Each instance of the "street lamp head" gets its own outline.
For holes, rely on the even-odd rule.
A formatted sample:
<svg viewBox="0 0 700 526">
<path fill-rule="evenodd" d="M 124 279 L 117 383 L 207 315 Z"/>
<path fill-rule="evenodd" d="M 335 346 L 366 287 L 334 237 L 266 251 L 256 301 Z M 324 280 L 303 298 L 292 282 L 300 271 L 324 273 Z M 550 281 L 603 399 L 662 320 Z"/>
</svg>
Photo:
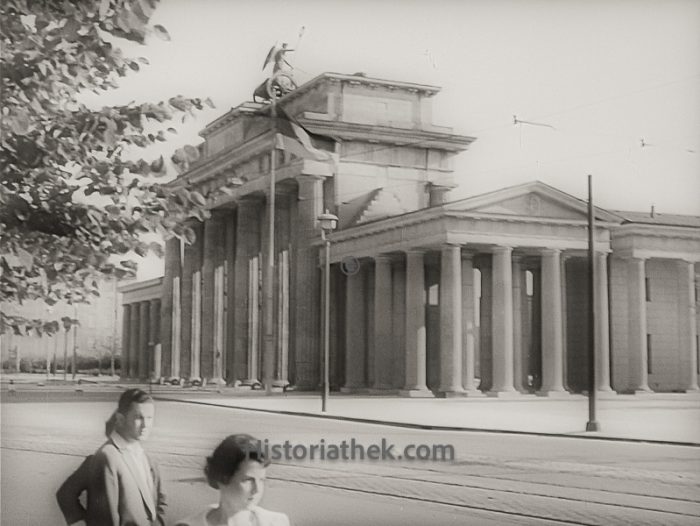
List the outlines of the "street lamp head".
<svg viewBox="0 0 700 526">
<path fill-rule="evenodd" d="M 320 224 L 320 226 L 324 233 L 328 234 L 335 230 L 337 226 L 338 221 L 338 217 L 331 213 L 326 209 L 325 213 L 319 215 L 317 219 Z"/>
</svg>

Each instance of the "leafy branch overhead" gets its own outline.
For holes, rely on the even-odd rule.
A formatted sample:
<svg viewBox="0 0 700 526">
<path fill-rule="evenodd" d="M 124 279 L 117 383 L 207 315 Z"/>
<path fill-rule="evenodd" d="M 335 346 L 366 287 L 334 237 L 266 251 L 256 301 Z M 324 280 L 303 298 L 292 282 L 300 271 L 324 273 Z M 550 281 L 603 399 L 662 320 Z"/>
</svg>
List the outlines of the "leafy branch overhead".
<svg viewBox="0 0 700 526">
<path fill-rule="evenodd" d="M 132 251 L 140 255 L 162 251 L 160 244 L 143 241 L 146 233 L 191 238 L 191 233 L 184 223 L 188 217 L 206 218 L 205 201 L 198 192 L 170 188 L 164 184 L 168 164 L 162 155 L 150 160 L 141 158 L 149 146 L 166 141 L 169 135 L 176 132 L 170 121 L 184 118 L 212 103 L 208 100 L 174 96 L 165 101 L 142 102 L 92 109 L 81 102 L 82 95 L 91 91 L 99 95 L 118 87 L 118 78 L 140 71 L 149 62 L 144 58 L 129 59 L 113 44 L 114 36 L 143 44 L 149 38 L 171 39 L 163 26 L 148 24 L 158 0 L 103 0 L 72 2 L 52 0 L 4 0 L 0 5 L 1 26 L 2 124 L 0 131 L 0 301 L 21 301 L 27 298 L 41 298 L 50 304 L 63 299 L 72 302 L 84 301 L 97 292 L 97 281 L 106 275 L 121 278 L 135 275 L 136 265 L 125 256 Z M 176 151 L 170 160 L 181 171 L 198 158 L 198 148 L 189 146 Z"/>
</svg>

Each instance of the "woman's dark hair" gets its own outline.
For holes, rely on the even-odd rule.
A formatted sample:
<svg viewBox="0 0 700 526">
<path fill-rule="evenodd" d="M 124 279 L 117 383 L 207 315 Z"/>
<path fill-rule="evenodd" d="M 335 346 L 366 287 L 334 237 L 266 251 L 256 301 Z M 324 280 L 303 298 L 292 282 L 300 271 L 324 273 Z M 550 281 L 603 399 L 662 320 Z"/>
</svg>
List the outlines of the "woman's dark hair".
<svg viewBox="0 0 700 526">
<path fill-rule="evenodd" d="M 132 388 L 123 392 L 119 399 L 117 411 L 122 414 L 126 414 L 134 403 L 144 403 L 153 401 L 152 397 L 146 392 L 137 388 Z"/>
<path fill-rule="evenodd" d="M 247 460 L 251 460 L 259 462 L 265 466 L 269 465 L 269 462 L 262 453 L 259 440 L 247 434 L 237 434 L 226 437 L 216 448 L 211 456 L 207 457 L 204 471 L 210 486 L 217 490 L 220 484 L 228 484 L 230 480 L 240 468 L 241 464 Z"/>
</svg>

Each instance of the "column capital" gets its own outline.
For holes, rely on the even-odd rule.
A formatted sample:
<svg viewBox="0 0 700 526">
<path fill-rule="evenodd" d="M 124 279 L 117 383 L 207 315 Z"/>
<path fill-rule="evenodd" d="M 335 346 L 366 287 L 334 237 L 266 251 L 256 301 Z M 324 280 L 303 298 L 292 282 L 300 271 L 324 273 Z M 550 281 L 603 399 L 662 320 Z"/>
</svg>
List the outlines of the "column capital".
<svg viewBox="0 0 700 526">
<path fill-rule="evenodd" d="M 293 178 L 299 183 L 304 183 L 322 181 L 326 178 L 320 175 L 312 174 L 301 174 L 303 175 L 298 175 Z"/>
<path fill-rule="evenodd" d="M 231 214 L 232 210 L 230 209 L 217 208 L 210 211 L 211 215 L 210 220 L 217 221 L 222 221 L 226 219 Z"/>
<path fill-rule="evenodd" d="M 553 248 L 544 248 L 539 251 L 540 255 L 545 256 L 551 256 L 558 255 L 562 256 L 562 251 L 561 249 Z M 567 257 L 569 256 L 565 256 L 563 257 Z"/>
<path fill-rule="evenodd" d="M 677 258 L 676 260 L 678 264 L 683 264 L 693 266 L 697 263 L 696 261 L 689 258 Z"/>
<path fill-rule="evenodd" d="M 504 253 L 512 254 L 512 252 L 513 248 L 509 246 L 498 245 L 491 248 L 491 252 L 494 254 L 506 254 Z"/>
<path fill-rule="evenodd" d="M 469 260 L 473 261 L 473 260 L 476 255 L 476 251 L 474 250 L 462 247 L 461 254 L 462 259 L 465 260 Z"/>
<path fill-rule="evenodd" d="M 372 259 L 377 263 L 381 262 L 382 263 L 390 263 L 392 262 L 392 258 L 390 255 L 386 254 L 377 254 L 379 255 L 372 256 Z"/>
<path fill-rule="evenodd" d="M 406 249 L 403 251 L 407 256 L 411 255 L 416 256 L 420 255 L 421 256 L 425 255 L 426 251 L 427 250 L 419 249 Z"/>
<path fill-rule="evenodd" d="M 250 207 L 259 206 L 263 200 L 262 194 L 248 194 L 236 200 L 236 205 L 239 207 Z"/>
</svg>

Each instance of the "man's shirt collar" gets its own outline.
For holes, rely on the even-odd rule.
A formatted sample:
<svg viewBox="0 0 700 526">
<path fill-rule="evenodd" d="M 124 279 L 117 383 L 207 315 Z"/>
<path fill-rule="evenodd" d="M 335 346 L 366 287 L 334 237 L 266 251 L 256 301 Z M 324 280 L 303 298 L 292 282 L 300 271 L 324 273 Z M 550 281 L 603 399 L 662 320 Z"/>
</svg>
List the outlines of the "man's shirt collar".
<svg viewBox="0 0 700 526">
<path fill-rule="evenodd" d="M 126 440 L 115 430 L 110 434 L 110 438 L 119 450 L 137 450 L 141 448 L 141 447 L 138 441 L 129 442 Z"/>
</svg>

